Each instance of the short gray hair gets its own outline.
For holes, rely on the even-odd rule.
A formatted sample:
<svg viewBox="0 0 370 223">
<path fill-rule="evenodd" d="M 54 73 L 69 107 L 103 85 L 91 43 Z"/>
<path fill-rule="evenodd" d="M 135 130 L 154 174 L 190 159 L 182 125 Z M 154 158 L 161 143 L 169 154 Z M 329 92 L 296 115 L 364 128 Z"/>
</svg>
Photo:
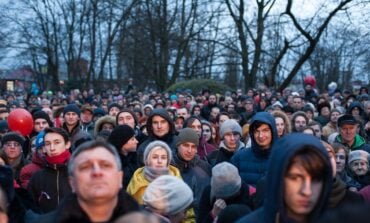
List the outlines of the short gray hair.
<svg viewBox="0 0 370 223">
<path fill-rule="evenodd" d="M 99 147 L 104 148 L 114 156 L 116 164 L 117 164 L 118 170 L 122 170 L 122 166 L 119 154 L 118 153 L 114 146 L 106 142 L 94 140 L 90 141 L 88 141 L 78 146 L 72 154 L 70 159 L 68 163 L 68 172 L 69 176 L 73 176 L 73 172 L 75 165 L 75 160 L 81 153 L 86 151 L 93 150 Z"/>
</svg>

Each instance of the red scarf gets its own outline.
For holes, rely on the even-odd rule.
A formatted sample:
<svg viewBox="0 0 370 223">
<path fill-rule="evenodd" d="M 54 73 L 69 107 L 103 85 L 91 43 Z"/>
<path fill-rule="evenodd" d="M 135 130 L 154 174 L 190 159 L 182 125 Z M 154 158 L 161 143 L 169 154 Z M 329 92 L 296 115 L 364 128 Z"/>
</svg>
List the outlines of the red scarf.
<svg viewBox="0 0 370 223">
<path fill-rule="evenodd" d="M 69 159 L 71 155 L 69 151 L 70 150 L 65 150 L 64 152 L 56 156 L 51 157 L 47 156 L 46 157 L 46 161 L 50 164 L 64 164 L 68 159 L 69 161 Z"/>
</svg>

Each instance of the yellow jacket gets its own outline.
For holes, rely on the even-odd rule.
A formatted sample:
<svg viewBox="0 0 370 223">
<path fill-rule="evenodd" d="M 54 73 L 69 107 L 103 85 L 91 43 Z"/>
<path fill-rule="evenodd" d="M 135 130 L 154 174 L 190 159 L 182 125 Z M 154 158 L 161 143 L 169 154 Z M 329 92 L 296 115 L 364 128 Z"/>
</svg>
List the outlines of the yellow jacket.
<svg viewBox="0 0 370 223">
<path fill-rule="evenodd" d="M 150 182 L 145 178 L 144 173 L 144 167 L 141 167 L 135 171 L 126 189 L 129 194 L 134 197 L 134 198 L 138 203 L 142 205 L 144 203 L 143 202 L 142 198 L 146 189 Z M 169 167 L 169 171 L 170 175 L 172 175 L 182 179 L 180 172 L 176 167 L 170 165 Z"/>
<path fill-rule="evenodd" d="M 144 203 L 143 202 L 142 198 L 146 189 L 150 182 L 145 178 L 144 173 L 144 167 L 141 167 L 135 171 L 127 187 L 127 193 L 131 195 L 138 203 L 142 205 Z M 195 216 L 193 208 L 192 208 L 186 212 L 186 218 L 183 223 L 195 223 Z M 170 165 L 169 167 L 169 171 L 170 175 L 172 175 L 182 179 L 179 169 L 175 167 Z"/>
</svg>

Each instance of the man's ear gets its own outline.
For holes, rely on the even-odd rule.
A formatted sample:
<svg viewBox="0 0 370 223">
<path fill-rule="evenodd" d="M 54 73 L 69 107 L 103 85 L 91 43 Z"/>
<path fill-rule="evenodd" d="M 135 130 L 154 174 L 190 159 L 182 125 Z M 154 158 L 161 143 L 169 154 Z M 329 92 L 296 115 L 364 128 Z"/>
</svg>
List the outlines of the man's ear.
<svg viewBox="0 0 370 223">
<path fill-rule="evenodd" d="M 72 192 L 73 193 L 75 193 L 75 187 L 76 189 L 75 180 L 73 176 L 69 176 L 68 179 Z"/>
<path fill-rule="evenodd" d="M 66 149 L 70 149 L 71 145 L 71 141 L 67 141 L 66 146 L 65 145 Z"/>
<path fill-rule="evenodd" d="M 123 183 L 122 185 L 124 175 L 124 171 L 122 170 L 120 171 L 119 172 L 119 179 L 121 183 L 120 186 L 120 188 L 123 188 Z"/>
</svg>

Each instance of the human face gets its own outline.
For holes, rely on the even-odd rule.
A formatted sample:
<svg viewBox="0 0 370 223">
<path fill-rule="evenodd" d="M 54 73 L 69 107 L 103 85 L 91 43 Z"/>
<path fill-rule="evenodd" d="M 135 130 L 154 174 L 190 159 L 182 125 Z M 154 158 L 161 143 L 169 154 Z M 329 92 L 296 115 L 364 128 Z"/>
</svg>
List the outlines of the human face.
<svg viewBox="0 0 370 223">
<path fill-rule="evenodd" d="M 206 141 L 209 141 L 211 137 L 211 131 L 209 126 L 207 125 L 202 125 L 202 134 Z"/>
<path fill-rule="evenodd" d="M 356 134 L 357 129 L 357 125 L 345 124 L 343 124 L 340 128 L 340 134 L 342 137 L 343 141 L 351 146 L 354 140 Z"/>
<path fill-rule="evenodd" d="M 138 141 L 135 137 L 134 135 L 133 137 L 128 140 L 122 147 L 121 150 L 123 153 L 128 152 L 135 152 L 137 148 Z"/>
<path fill-rule="evenodd" d="M 152 118 L 152 126 L 154 135 L 159 136 L 157 137 L 162 137 L 169 133 L 170 127 L 168 121 L 160 116 L 157 115 Z"/>
<path fill-rule="evenodd" d="M 214 118 L 215 120 L 217 116 L 220 112 L 220 109 L 217 107 L 213 107 L 211 111 L 210 116 Z"/>
<path fill-rule="evenodd" d="M 210 95 L 209 98 L 208 102 L 210 103 L 208 104 L 216 104 L 216 100 L 217 100 L 215 95 Z"/>
<path fill-rule="evenodd" d="M 101 146 L 94 149 L 82 152 L 75 158 L 74 163 L 73 175 L 68 178 L 73 192 L 77 194 L 78 201 L 88 205 L 109 203 L 113 201 L 117 201 L 117 195 L 122 185 L 123 172 L 119 170 L 115 159 L 112 153 L 111 153 Z"/>
<path fill-rule="evenodd" d="M 201 111 L 201 109 L 199 107 L 195 107 L 193 111 L 193 115 L 197 115 L 196 116 L 200 115 Z"/>
<path fill-rule="evenodd" d="M 86 110 L 83 112 L 81 112 L 81 122 L 84 123 L 90 123 L 92 121 L 93 117 L 93 115 L 90 111 Z"/>
<path fill-rule="evenodd" d="M 226 115 L 220 115 L 219 120 L 219 126 L 223 125 L 221 124 L 223 123 L 227 120 L 231 119 Z"/>
<path fill-rule="evenodd" d="M 322 131 L 320 126 L 318 125 L 313 125 L 311 126 L 312 128 L 315 132 L 315 136 L 320 139 L 321 139 Z"/>
<path fill-rule="evenodd" d="M 360 113 L 360 109 L 358 107 L 354 107 L 351 112 L 352 115 L 354 116 L 358 116 Z"/>
<path fill-rule="evenodd" d="M 240 136 L 239 133 L 235 132 L 228 132 L 224 134 L 224 142 L 226 146 L 228 149 L 233 151 L 236 150 L 240 140 Z"/>
<path fill-rule="evenodd" d="M 102 130 L 107 130 L 111 132 L 114 128 L 114 126 L 110 123 L 104 123 L 102 126 Z"/>
<path fill-rule="evenodd" d="M 339 119 L 340 113 L 338 112 L 332 112 L 330 116 L 330 121 L 333 123 L 337 123 L 338 117 Z"/>
<path fill-rule="evenodd" d="M 44 137 L 44 142 L 45 144 L 43 148 L 44 154 L 45 152 L 47 156 L 52 157 L 60 155 L 62 153 L 70 147 L 70 142 L 65 142 L 64 138 L 60 134 L 56 133 L 47 133 Z"/>
<path fill-rule="evenodd" d="M 131 127 L 131 128 L 135 128 L 135 120 L 133 116 L 128 112 L 121 112 L 118 117 L 118 123 L 119 125 L 123 125 L 125 124 Z"/>
<path fill-rule="evenodd" d="M 330 115 L 330 109 L 327 107 L 323 107 L 321 110 L 321 115 L 325 117 L 329 117 Z"/>
<path fill-rule="evenodd" d="M 181 130 L 183 128 L 184 120 L 183 118 L 177 118 L 175 121 L 175 127 L 177 131 Z"/>
<path fill-rule="evenodd" d="M 255 130 L 254 131 L 254 138 L 256 142 L 262 149 L 266 149 L 270 148 L 272 140 L 272 133 L 269 125 L 265 124 L 263 124 Z"/>
<path fill-rule="evenodd" d="M 284 204 L 285 202 L 288 217 L 297 220 L 305 219 L 311 212 L 314 208 L 318 201 L 323 187 L 323 182 L 312 178 L 308 173 L 301 165 L 299 162 L 295 162 L 287 172 L 284 178 Z"/>
<path fill-rule="evenodd" d="M 189 116 L 188 112 L 186 108 L 179 108 L 181 109 L 177 109 L 177 116 L 184 117 L 182 118 L 187 119 Z"/>
<path fill-rule="evenodd" d="M 281 117 L 277 117 L 275 118 L 276 126 L 278 134 L 279 137 L 283 136 L 285 130 L 285 126 L 284 121 Z"/>
<path fill-rule="evenodd" d="M 196 119 L 193 119 L 195 120 L 191 123 L 189 127 L 193 129 L 197 133 L 198 137 L 201 137 L 202 133 L 202 127 L 200 121 Z"/>
<path fill-rule="evenodd" d="M 307 125 L 306 120 L 303 116 L 297 116 L 294 121 L 295 128 L 297 131 L 301 131 L 303 127 L 305 127 Z"/>
<path fill-rule="evenodd" d="M 70 126 L 74 126 L 78 123 L 79 119 L 79 115 L 78 117 L 77 113 L 73 112 L 67 112 L 64 116 L 64 121 L 66 124 L 66 125 Z"/>
<path fill-rule="evenodd" d="M 112 107 L 109 111 L 109 115 L 114 116 L 116 116 L 120 111 L 121 110 L 117 107 Z"/>
<path fill-rule="evenodd" d="M 197 148 L 196 144 L 190 142 L 186 142 L 181 144 L 178 146 L 178 153 L 182 159 L 186 160 L 184 161 L 189 161 L 193 160 L 195 156 L 197 153 Z"/>
<path fill-rule="evenodd" d="M 148 166 L 154 168 L 164 168 L 168 166 L 168 160 L 169 158 L 167 152 L 164 148 L 158 147 L 154 148 L 153 148 L 148 158 Z"/>
<path fill-rule="evenodd" d="M 297 109 L 295 110 L 299 110 L 303 107 L 302 103 L 302 99 L 300 98 L 293 98 L 293 108 Z"/>
<path fill-rule="evenodd" d="M 346 157 L 345 150 L 343 149 L 339 149 L 335 156 L 336 158 L 336 162 L 337 172 L 339 172 L 339 173 L 343 171 L 344 171 L 346 162 Z"/>
<path fill-rule="evenodd" d="M 45 128 L 50 127 L 48 122 L 44 119 L 41 118 L 37 119 L 34 121 L 34 131 L 38 133 L 39 132 L 40 132 L 45 129 Z"/>
<path fill-rule="evenodd" d="M 368 166 L 368 162 L 361 160 L 355 160 L 351 162 L 350 165 L 351 170 L 358 176 L 360 176 L 365 175 L 368 171 L 369 167 Z"/>
<path fill-rule="evenodd" d="M 7 157 L 9 161 L 12 161 L 20 157 L 22 152 L 22 147 L 20 143 L 15 141 L 7 141 L 3 146 L 3 148 L 4 152 Z"/>
</svg>

